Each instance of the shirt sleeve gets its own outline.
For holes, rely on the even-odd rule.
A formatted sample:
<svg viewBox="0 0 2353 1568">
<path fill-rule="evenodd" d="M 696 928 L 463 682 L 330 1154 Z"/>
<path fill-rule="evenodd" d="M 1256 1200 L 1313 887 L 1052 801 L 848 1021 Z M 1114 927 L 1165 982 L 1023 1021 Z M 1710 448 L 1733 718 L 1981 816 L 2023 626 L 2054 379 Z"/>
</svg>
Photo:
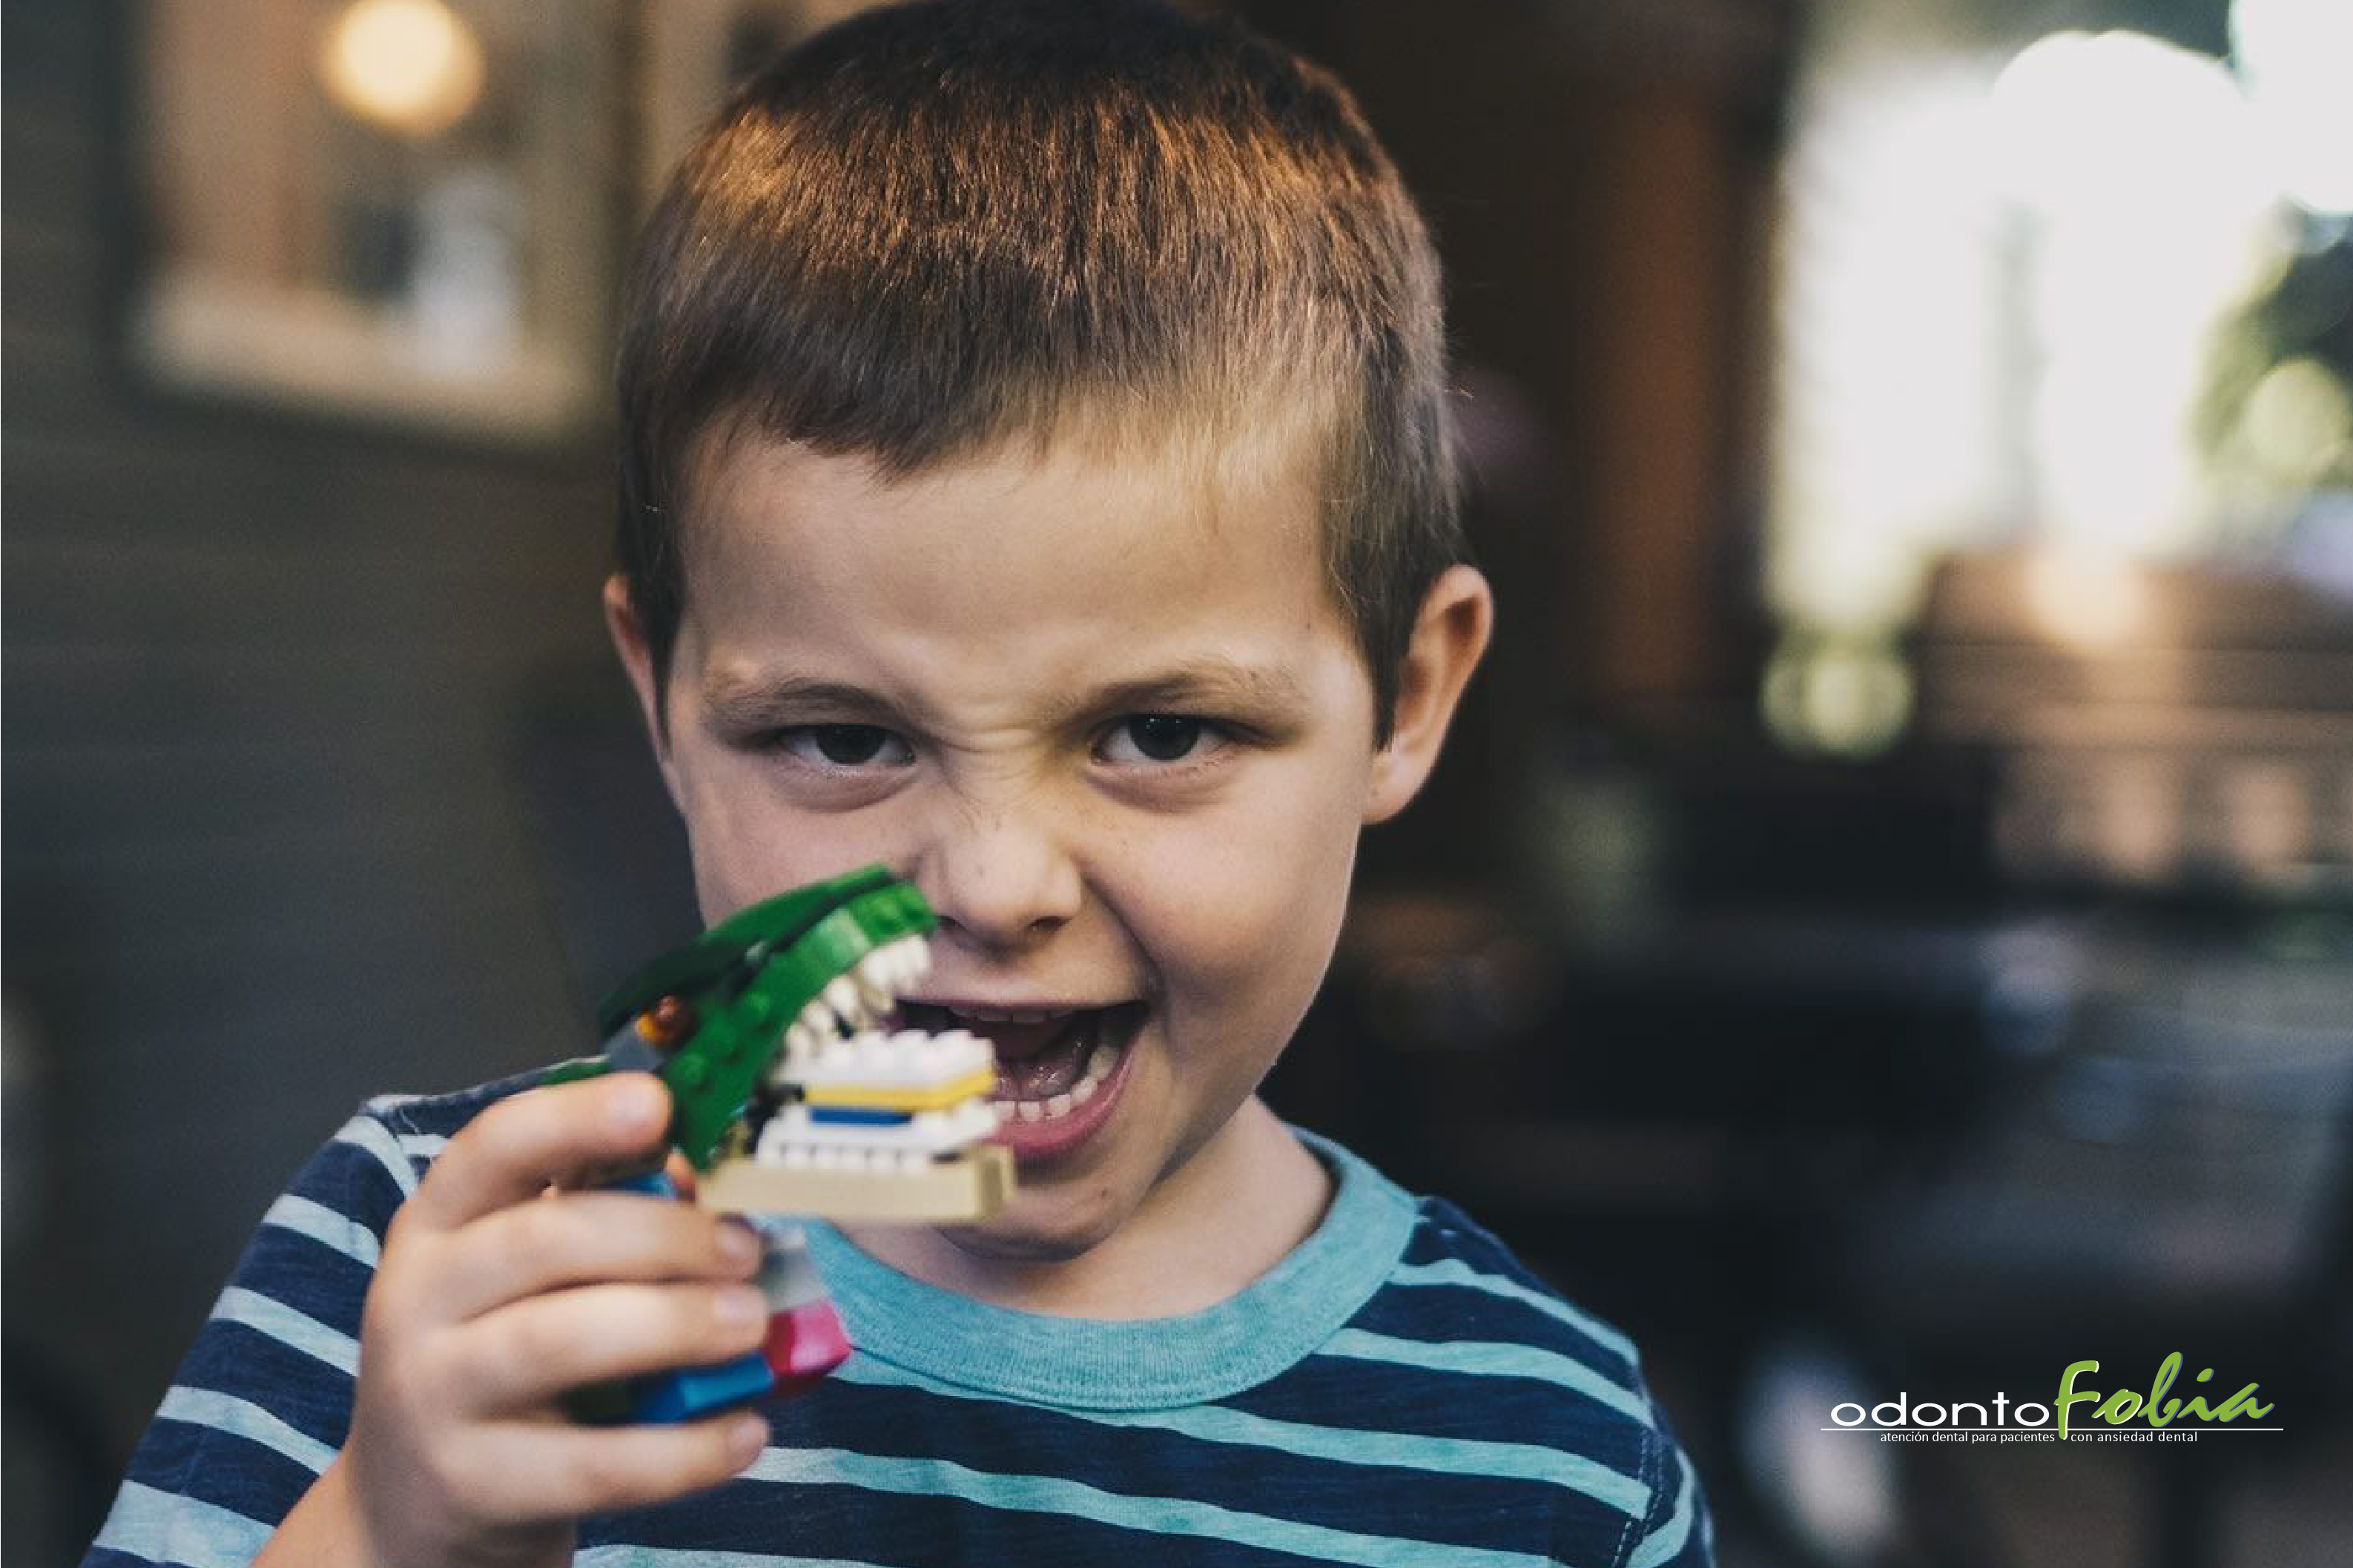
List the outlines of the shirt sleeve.
<svg viewBox="0 0 2353 1568">
<path fill-rule="evenodd" d="M 1631 1537 L 1624 1562 L 1627 1568 L 1712 1568 L 1715 1562 L 1713 1524 L 1694 1468 L 1654 1402 L 1651 1408 L 1655 1444 L 1649 1469 L 1654 1478 L 1652 1503 L 1637 1532 Z"/>
<path fill-rule="evenodd" d="M 85 1561 L 85 1568 L 172 1564 L 184 1568 L 243 1568 L 340 1448 L 348 1430 L 363 1306 L 392 1215 L 415 1187 L 421 1150 L 394 1110 L 373 1106 L 357 1115 L 313 1158 L 272 1205 L 201 1330 L 134 1453 L 119 1495 Z"/>
</svg>

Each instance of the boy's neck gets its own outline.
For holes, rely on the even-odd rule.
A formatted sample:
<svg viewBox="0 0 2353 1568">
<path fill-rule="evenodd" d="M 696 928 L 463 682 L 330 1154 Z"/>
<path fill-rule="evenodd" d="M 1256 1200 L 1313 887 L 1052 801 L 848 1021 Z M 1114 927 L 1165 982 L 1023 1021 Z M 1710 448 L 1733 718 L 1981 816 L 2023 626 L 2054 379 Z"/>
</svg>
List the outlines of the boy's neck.
<svg viewBox="0 0 2353 1568">
<path fill-rule="evenodd" d="M 1113 1236 L 1074 1258 L 1050 1260 L 1003 1258 L 964 1249 L 937 1231 L 900 1227 L 842 1227 L 859 1249 L 912 1278 L 998 1307 L 1046 1315 L 1113 1321 L 1171 1317 L 1204 1310 L 1233 1296 L 1281 1261 L 1315 1229 L 1328 1206 L 1334 1186 L 1325 1167 L 1259 1099 L 1251 1097 L 1213 1138 L 1164 1181 Z"/>
</svg>

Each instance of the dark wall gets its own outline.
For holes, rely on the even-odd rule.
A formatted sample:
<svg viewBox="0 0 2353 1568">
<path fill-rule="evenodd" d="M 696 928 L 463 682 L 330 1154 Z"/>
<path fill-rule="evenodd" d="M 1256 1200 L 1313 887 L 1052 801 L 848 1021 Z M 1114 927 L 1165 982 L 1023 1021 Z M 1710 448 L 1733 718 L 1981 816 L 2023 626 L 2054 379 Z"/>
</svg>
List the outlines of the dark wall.
<svg viewBox="0 0 2353 1568">
<path fill-rule="evenodd" d="M 470 448 L 333 423 L 156 398 L 120 368 L 114 320 L 132 211 L 121 177 L 127 16 L 91 0 L 8 0 L 0 137 L 5 152 L 5 977 L 10 1004 L 6 1305 L 12 1399 L 19 1366 L 56 1370 L 92 1393 L 109 1442 L 134 1433 L 259 1214 L 290 1173 L 371 1091 L 451 1088 L 580 1049 L 583 1017 L 565 959 L 527 767 L 553 689 L 605 689 L 596 596 L 610 515 L 601 436 L 551 452 Z"/>
</svg>

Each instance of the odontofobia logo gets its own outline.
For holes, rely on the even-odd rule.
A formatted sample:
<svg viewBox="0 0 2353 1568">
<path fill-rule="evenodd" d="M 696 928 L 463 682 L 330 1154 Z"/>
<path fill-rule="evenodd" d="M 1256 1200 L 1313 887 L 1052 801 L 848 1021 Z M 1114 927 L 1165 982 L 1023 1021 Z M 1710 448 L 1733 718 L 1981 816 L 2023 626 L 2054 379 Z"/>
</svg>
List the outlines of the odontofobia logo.
<svg viewBox="0 0 2353 1568">
<path fill-rule="evenodd" d="M 2161 1361 L 2144 1393 L 2133 1385 L 2105 1392 L 2091 1382 L 2102 1370 L 2097 1360 L 2073 1361 L 2061 1373 L 2056 1392 L 2045 1403 L 1999 1392 L 1986 1400 L 1914 1401 L 1907 1391 L 1868 1407 L 1852 1401 L 1832 1406 L 1829 1431 L 1867 1431 L 1887 1441 L 1957 1443 L 2192 1442 L 2211 1431 L 2279 1432 L 2284 1428 L 2257 1425 L 2275 1408 L 2259 1399 L 2260 1384 L 2251 1380 L 2217 1403 L 2210 1401 L 2216 1369 L 2207 1366 L 2194 1374 L 2185 1396 L 2172 1393 L 2185 1363 L 2177 1351 Z"/>
</svg>

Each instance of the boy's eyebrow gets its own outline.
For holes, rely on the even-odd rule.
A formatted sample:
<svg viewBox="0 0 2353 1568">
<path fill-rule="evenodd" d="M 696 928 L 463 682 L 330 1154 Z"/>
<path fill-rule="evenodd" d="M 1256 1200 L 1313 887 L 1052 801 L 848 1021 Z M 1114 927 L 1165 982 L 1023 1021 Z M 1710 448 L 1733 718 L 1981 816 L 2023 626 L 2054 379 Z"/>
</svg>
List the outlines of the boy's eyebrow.
<svg viewBox="0 0 2353 1568">
<path fill-rule="evenodd" d="M 1303 710 L 1308 706 L 1305 693 L 1293 677 L 1284 670 L 1246 665 L 1222 658 L 1192 660 L 1148 676 L 1112 683 L 1057 707 L 1064 717 L 1115 712 L 1147 712 L 1160 710 L 1236 709 L 1284 715 Z"/>
<path fill-rule="evenodd" d="M 723 728 L 747 730 L 788 721 L 807 722 L 811 710 L 886 719 L 894 712 L 889 703 L 872 692 L 852 685 L 784 673 L 741 673 L 715 670 L 705 679 L 702 698 L 705 712 Z"/>
<path fill-rule="evenodd" d="M 1288 672 L 1218 658 L 1192 660 L 1150 675 L 1115 682 L 1052 703 L 1051 715 L 1059 722 L 1109 713 L 1195 709 L 1241 710 L 1282 717 L 1303 712 L 1308 706 L 1305 691 Z M 710 718 L 723 728 L 746 730 L 785 722 L 807 722 L 812 711 L 852 716 L 856 721 L 892 720 L 898 711 L 891 701 L 868 689 L 845 683 L 787 673 L 714 671 L 705 679 L 702 702 Z"/>
</svg>

